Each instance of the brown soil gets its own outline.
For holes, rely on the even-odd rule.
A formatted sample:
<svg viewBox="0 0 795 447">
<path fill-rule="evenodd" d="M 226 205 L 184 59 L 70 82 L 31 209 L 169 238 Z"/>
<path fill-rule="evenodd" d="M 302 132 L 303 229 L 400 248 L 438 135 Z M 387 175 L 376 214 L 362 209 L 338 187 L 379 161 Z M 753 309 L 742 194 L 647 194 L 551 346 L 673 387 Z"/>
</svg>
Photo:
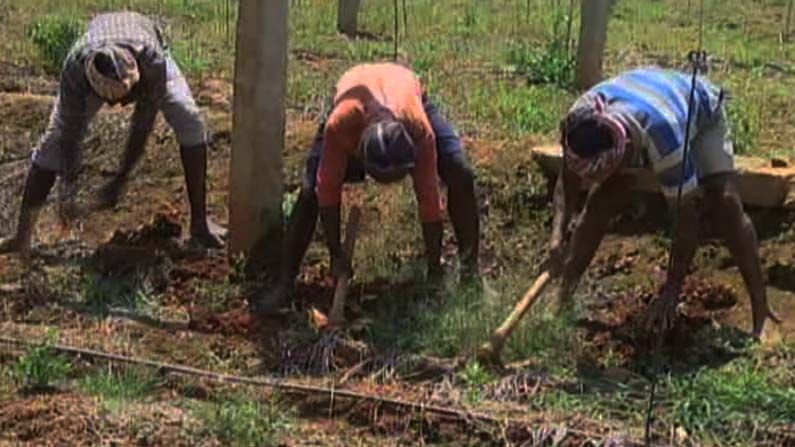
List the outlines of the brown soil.
<svg viewBox="0 0 795 447">
<path fill-rule="evenodd" d="M 93 347 L 119 351 L 122 346 L 135 354 L 183 363 L 204 362 L 236 372 L 257 373 L 263 370 L 288 374 L 332 376 L 339 379 L 372 373 L 389 360 L 378 359 L 374 348 L 357 340 L 356 331 L 331 333 L 307 340 L 306 311 L 313 307 L 327 312 L 333 292 L 333 283 L 323 262 L 306 263 L 297 286 L 295 305 L 299 312 L 267 321 L 255 321 L 247 311 L 248 284 L 237 284 L 236 270 L 224 253 L 193 253 L 183 247 L 187 209 L 176 141 L 161 118 L 149 143 L 147 157 L 137 169 L 117 209 L 89 213 L 63 227 L 50 205 L 42 214 L 35 245 L 47 268 L 29 271 L 14 257 L 0 256 L 0 301 L 4 324 L 20 323 L 19 334 L 43 334 L 46 326 L 58 326 L 68 335 Z M 122 445 L 136 441 L 121 422 L 108 418 L 94 400 L 73 393 L 14 398 L 0 403 L 0 441 L 25 445 L 71 445 L 102 444 L 99 434 L 113 433 Z M 104 278 L 147 278 L 158 293 L 160 308 L 187 313 L 187 323 L 176 329 L 156 329 L 112 320 L 100 328 L 93 317 L 52 307 L 50 276 L 61 268 L 79 277 L 93 272 Z M 9 80 L 0 64 L 0 91 L 30 91 L 42 94 L 0 93 L 0 236 L 13 231 L 29 151 L 43 129 L 52 106 L 51 85 L 32 80 L 27 84 Z M 608 356 L 619 366 L 631 368 L 650 346 L 641 324 L 647 305 L 656 293 L 652 285 L 591 298 L 586 317 L 581 321 L 596 364 Z M 205 107 L 214 138 L 209 163 L 209 211 L 222 225 L 227 217 L 226 198 L 231 131 L 231 85 L 223 80 L 208 79 L 195 86 L 197 100 Z M 745 311 L 738 303 L 738 291 L 706 273 L 687 281 L 680 328 L 668 345 L 685 351 L 697 346 L 691 334 L 723 318 L 729 311 Z M 114 169 L 126 134 L 129 109 L 104 110 L 96 120 L 86 142 L 79 203 L 85 206 Z M 652 270 L 654 248 L 616 236 L 605 244 L 591 272 L 598 279 L 632 278 L 639 269 Z M 509 175 L 525 181 L 526 171 L 517 172 L 516 165 L 530 166 L 530 155 L 507 154 L 506 142 L 467 139 L 473 162 L 480 167 L 494 167 L 494 176 Z M 300 184 L 302 161 L 318 124 L 314 120 L 290 117 L 284 157 L 288 169 L 286 191 L 294 191 Z M 413 289 L 414 283 L 377 279 L 352 289 L 347 317 L 353 322 L 372 311 L 373 302 L 362 297 Z M 229 282 L 241 287 L 239 295 L 227 297 L 220 311 L 211 311 L 202 286 Z M 428 383 L 414 387 L 384 380 L 372 391 L 421 399 L 428 396 Z M 374 437 L 399 431 L 405 421 L 393 420 L 355 433 Z M 511 428 L 509 438 L 522 442 L 551 436 L 549 431 Z M 376 222 L 386 211 L 355 193 L 349 196 L 366 207 L 366 215 Z M 486 273 L 497 275 L 505 262 L 489 255 L 490 240 L 484 241 Z M 513 384 L 529 401 L 537 384 L 550 385 L 542 379 Z M 314 421 L 324 440 L 339 422 L 323 419 Z M 147 445 L 165 444 L 168 434 L 153 438 Z M 789 271 L 780 266 L 774 273 L 784 282 Z M 497 206 L 482 191 L 484 208 Z M 445 253 L 453 251 L 453 237 L 445 239 Z M 372 414 L 365 411 L 362 418 L 369 425 Z M 99 337 L 80 338 L 87 330 Z M 313 64 L 314 54 L 300 55 Z M 286 445 L 306 445 L 291 439 Z M 632 267 L 643 260 L 650 265 Z M 374 362 L 355 370 L 366 360 Z M 114 333 L 122 339 L 111 343 Z M 403 259 L 412 255 L 397 253 Z"/>
</svg>

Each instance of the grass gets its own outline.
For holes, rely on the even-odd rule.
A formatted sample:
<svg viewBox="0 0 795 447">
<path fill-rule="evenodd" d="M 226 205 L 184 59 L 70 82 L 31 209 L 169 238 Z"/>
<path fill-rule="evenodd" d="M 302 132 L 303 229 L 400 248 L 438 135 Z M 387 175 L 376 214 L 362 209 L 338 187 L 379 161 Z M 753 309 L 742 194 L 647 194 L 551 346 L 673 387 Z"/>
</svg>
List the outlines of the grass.
<svg viewBox="0 0 795 447">
<path fill-rule="evenodd" d="M 292 415 L 292 410 L 281 402 L 277 396 L 272 396 L 263 402 L 257 399 L 252 399 L 250 395 L 241 393 L 228 395 L 215 402 L 199 405 L 195 411 L 196 416 L 204 423 L 204 429 L 217 438 L 226 445 L 238 447 L 255 445 L 262 446 L 278 446 L 280 436 L 291 427 Z"/>
<path fill-rule="evenodd" d="M 57 341 L 58 337 L 56 332 L 50 332 L 44 344 L 29 348 L 23 356 L 18 359 L 12 370 L 13 375 L 23 389 L 34 391 L 48 390 L 53 388 L 65 379 L 72 370 L 71 363 L 52 348 Z"/>
<path fill-rule="evenodd" d="M 408 27 L 401 25 L 400 52 L 422 74 L 430 89 L 448 102 L 453 119 L 462 129 L 495 136 L 538 134 L 551 137 L 560 114 L 575 96 L 567 91 L 572 69 L 565 43 L 568 2 L 554 2 L 527 10 L 524 0 L 514 0 L 499 6 L 477 2 L 452 5 L 423 0 L 408 5 Z M 786 5 L 778 0 L 764 0 L 763 5 L 751 6 L 742 0 L 706 1 L 705 46 L 715 60 L 711 78 L 731 89 L 753 115 L 751 123 L 741 122 L 737 133 L 741 150 L 753 154 L 767 155 L 791 146 L 793 127 L 777 110 L 793 107 L 793 78 L 765 68 L 767 64 L 784 64 L 793 57 L 793 45 L 780 45 L 778 38 Z M 364 3 L 359 26 L 378 38 L 352 41 L 339 37 L 335 30 L 336 2 L 325 0 L 291 8 L 291 54 L 289 100 L 290 104 L 319 104 L 342 71 L 355 62 L 388 59 L 392 56 L 392 5 L 388 2 Z M 617 3 L 610 25 L 606 61 L 608 74 L 646 62 L 679 67 L 697 39 L 698 21 L 695 6 L 688 11 L 686 0 L 671 0 L 653 3 L 635 0 Z M 229 78 L 233 69 L 232 56 L 236 3 L 219 1 L 205 0 L 141 0 L 135 9 L 161 18 L 178 61 L 193 78 L 214 73 Z M 22 27 L 32 25 L 44 12 L 69 14 L 85 21 L 92 13 L 122 7 L 124 1 L 88 0 L 77 3 L 49 1 L 36 2 L 8 1 L 9 17 L 23 17 Z M 20 38 L 16 22 L 2 30 L 10 55 L 18 61 L 40 61 L 35 51 Z M 492 72 L 507 64 L 526 74 L 522 79 L 499 79 Z M 527 77 L 551 87 L 538 91 L 526 85 Z M 579 17 L 575 7 L 571 40 L 576 42 Z M 310 58 L 296 59 L 296 51 L 318 55 L 320 63 Z M 753 124 L 772 121 L 778 124 L 777 129 Z"/>
<path fill-rule="evenodd" d="M 57 15 L 46 15 L 33 24 L 28 29 L 28 36 L 37 49 L 43 67 L 48 73 L 57 75 L 60 71 L 72 45 L 81 35 L 84 27 L 82 21 L 74 17 Z"/>
<path fill-rule="evenodd" d="M 382 291 L 365 299 L 364 305 L 372 322 L 366 337 L 382 349 L 447 356 L 471 353 L 508 312 L 538 271 L 551 218 L 543 178 L 533 164 L 527 151 L 532 144 L 555 140 L 559 119 L 578 95 L 571 87 L 572 63 L 564 34 L 568 2 L 541 0 L 528 9 L 526 0 L 497 2 L 416 0 L 408 2 L 409 22 L 401 25 L 400 56 L 414 66 L 432 95 L 467 139 L 487 214 L 483 220 L 485 256 L 497 266 L 488 281 L 495 294 L 449 279 L 443 291 L 432 291 L 423 284 L 422 243 L 410 184 L 387 188 L 364 187 L 365 225 L 354 262 L 359 283 L 386 281 Z M 730 114 L 737 153 L 791 158 L 795 131 L 790 111 L 795 109 L 795 79 L 791 73 L 795 44 L 781 45 L 778 38 L 785 1 L 706 0 L 705 47 L 713 58 L 710 78 L 731 90 Z M 661 419 L 669 426 L 678 426 L 705 444 L 752 444 L 753 427 L 782 425 L 792 410 L 792 353 L 782 346 L 774 354 L 754 351 L 722 366 L 671 375 L 661 384 L 664 403 Z M 360 27 L 375 39 L 346 40 L 335 32 L 336 1 L 296 2 L 290 11 L 291 45 L 287 103 L 303 111 L 302 119 L 313 119 L 339 75 L 354 63 L 392 58 L 392 2 L 363 2 Z M 610 26 L 605 63 L 608 75 L 645 63 L 681 68 L 697 39 L 698 15 L 685 0 L 625 0 L 616 3 Z M 174 55 L 193 83 L 204 77 L 232 78 L 235 2 L 211 0 L 136 0 L 135 9 L 161 18 Z M 25 31 L 52 14 L 85 22 L 94 13 L 129 5 L 122 0 L 38 1 L 12 0 L 0 3 L 0 49 L 9 62 L 46 73 L 53 65 Z M 534 359 L 536 364 L 559 377 L 586 382 L 577 369 L 588 347 L 571 321 L 551 319 L 540 305 L 520 326 L 506 348 L 505 360 Z M 208 430 L 230 444 L 274 443 L 291 418 L 281 416 L 283 404 L 232 396 L 197 408 Z M 584 388 L 579 393 L 556 389 L 545 390 L 532 409 L 621 420 L 631 427 L 642 427 L 643 389 L 617 387 L 607 391 Z M 114 306 L 152 311 L 159 305 L 159 295 L 149 288 L 86 276 L 81 284 L 65 285 L 78 301 L 103 311 Z M 141 399 L 152 390 L 151 378 L 121 371 L 105 371 L 80 382 L 91 393 L 122 401 Z M 220 310 L 238 294 L 239 285 L 224 283 L 199 283 L 199 295 L 214 310 Z M 476 363 L 469 364 L 458 377 L 473 404 L 482 399 L 479 390 L 495 379 Z M 306 264 L 324 264 L 328 258 L 322 243 L 314 243 Z M 286 168 L 290 184 L 300 184 L 303 156 Z M 232 355 L 224 360 L 208 349 L 207 357 L 214 367 L 246 362 Z M 663 238 L 659 247 L 642 246 L 649 257 L 668 248 Z M 295 192 L 286 195 L 283 208 L 289 212 L 295 201 Z M 576 41 L 578 14 L 575 10 L 572 41 Z M 618 366 L 608 355 L 599 366 Z M 48 373 L 45 382 L 57 382 L 57 375 Z"/>
<path fill-rule="evenodd" d="M 78 388 L 89 394 L 101 397 L 107 408 L 118 409 L 130 402 L 140 400 L 155 391 L 159 385 L 159 381 L 151 371 L 133 367 L 124 367 L 120 368 L 108 367 L 80 379 Z"/>
</svg>

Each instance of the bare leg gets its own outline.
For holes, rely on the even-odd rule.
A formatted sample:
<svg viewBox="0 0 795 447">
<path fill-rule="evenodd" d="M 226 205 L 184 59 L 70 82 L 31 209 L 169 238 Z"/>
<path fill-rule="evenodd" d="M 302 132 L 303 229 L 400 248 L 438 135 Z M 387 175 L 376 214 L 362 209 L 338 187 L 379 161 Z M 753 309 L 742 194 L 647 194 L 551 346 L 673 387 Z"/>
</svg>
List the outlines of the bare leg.
<svg viewBox="0 0 795 447">
<path fill-rule="evenodd" d="M 706 178 L 703 184 L 708 204 L 711 208 L 711 214 L 715 227 L 719 231 L 732 255 L 740 271 L 751 299 L 754 336 L 759 337 L 768 318 L 776 322 L 781 321 L 771 310 L 768 303 L 758 250 L 758 241 L 756 232 L 753 224 L 743 209 L 736 183 L 736 176 L 732 174 L 722 174 Z"/>
</svg>

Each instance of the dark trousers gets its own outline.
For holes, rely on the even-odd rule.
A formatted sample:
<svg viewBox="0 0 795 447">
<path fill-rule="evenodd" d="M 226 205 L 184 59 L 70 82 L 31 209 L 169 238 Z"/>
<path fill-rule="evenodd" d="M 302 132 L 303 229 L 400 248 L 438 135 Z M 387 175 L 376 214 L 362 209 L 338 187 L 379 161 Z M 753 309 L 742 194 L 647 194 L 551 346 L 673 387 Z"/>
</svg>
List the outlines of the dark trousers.
<svg viewBox="0 0 795 447">
<path fill-rule="evenodd" d="M 448 190 L 448 209 L 458 245 L 464 274 L 472 275 L 477 274 L 480 236 L 479 225 L 479 215 L 476 198 L 474 172 L 463 151 L 459 137 L 450 124 L 442 115 L 436 106 L 424 98 L 423 105 L 436 137 L 438 173 Z M 302 261 L 315 232 L 319 210 L 316 188 L 317 173 L 322 153 L 323 136 L 325 124 L 325 119 L 316 133 L 307 163 L 301 191 L 288 222 L 285 240 L 285 260 L 282 279 L 291 283 L 298 274 Z M 345 183 L 358 183 L 365 180 L 365 170 L 361 160 L 349 158 L 345 178 Z"/>
</svg>

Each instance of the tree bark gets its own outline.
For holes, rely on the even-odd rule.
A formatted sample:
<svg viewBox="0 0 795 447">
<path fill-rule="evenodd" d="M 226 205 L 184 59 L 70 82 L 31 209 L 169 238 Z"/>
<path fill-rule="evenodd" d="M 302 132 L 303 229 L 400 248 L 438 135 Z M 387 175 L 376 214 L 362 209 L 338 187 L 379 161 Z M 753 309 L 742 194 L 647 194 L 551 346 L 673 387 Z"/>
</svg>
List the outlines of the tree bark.
<svg viewBox="0 0 795 447">
<path fill-rule="evenodd" d="M 237 33 L 234 91 L 232 150 L 229 184 L 229 204 L 230 254 L 245 254 L 255 258 L 265 258 L 272 264 L 278 265 L 281 250 L 283 177 L 282 168 L 282 150 L 284 146 L 285 113 L 284 108 L 287 80 L 288 0 L 240 0 Z"/>
<path fill-rule="evenodd" d="M 602 77 L 603 56 L 607 38 L 607 30 L 609 14 L 609 0 L 582 0 L 581 7 L 581 26 L 578 49 L 576 76 L 576 83 L 579 88 L 584 90 L 589 88 L 601 81 Z"/>
<path fill-rule="evenodd" d="M 357 24 L 358 14 L 360 7 L 360 0 L 339 0 L 338 9 L 338 31 L 352 38 L 356 37 L 357 33 Z"/>
</svg>

